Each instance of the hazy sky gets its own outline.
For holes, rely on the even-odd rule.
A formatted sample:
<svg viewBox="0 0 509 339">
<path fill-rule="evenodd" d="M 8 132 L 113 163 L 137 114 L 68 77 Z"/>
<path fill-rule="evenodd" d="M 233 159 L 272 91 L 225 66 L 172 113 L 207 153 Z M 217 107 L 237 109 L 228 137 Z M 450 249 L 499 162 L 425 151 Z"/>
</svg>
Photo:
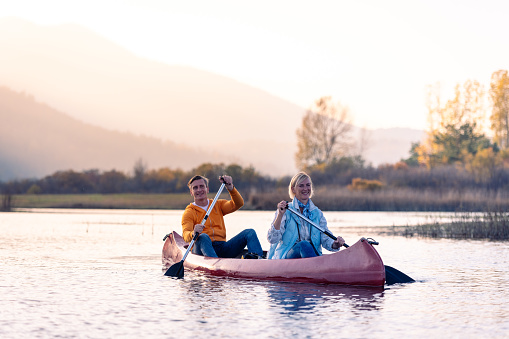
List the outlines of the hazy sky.
<svg viewBox="0 0 509 339">
<path fill-rule="evenodd" d="M 310 1 L 246 1 L 94 0 L 0 0 L 0 17 L 9 16 L 21 17 L 40 24 L 76 23 L 87 27 L 135 53 L 139 56 L 172 64 L 186 65 L 227 76 L 261 89 L 305 107 L 321 96 L 328 95 L 350 107 L 356 125 L 372 128 L 385 127 L 412 127 L 422 129 L 426 128 L 425 87 L 441 82 L 445 98 L 449 99 L 454 86 L 473 78 L 488 86 L 492 72 L 509 68 L 509 43 L 507 23 L 509 1 L 434 0 Z"/>
</svg>

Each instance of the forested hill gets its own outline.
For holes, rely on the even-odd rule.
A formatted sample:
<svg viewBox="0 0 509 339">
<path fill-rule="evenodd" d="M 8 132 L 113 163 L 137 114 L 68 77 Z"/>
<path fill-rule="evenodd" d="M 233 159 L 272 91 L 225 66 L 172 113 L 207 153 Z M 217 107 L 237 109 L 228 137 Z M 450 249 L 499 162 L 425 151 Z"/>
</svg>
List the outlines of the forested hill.
<svg viewBox="0 0 509 339">
<path fill-rule="evenodd" d="M 267 92 L 227 77 L 181 65 L 170 65 L 140 57 L 83 27 L 69 24 L 53 26 L 40 25 L 14 18 L 0 18 L 0 84 L 18 92 L 23 91 L 67 116 L 63 120 L 75 119 L 107 130 L 94 130 L 91 137 L 83 126 L 82 133 L 63 131 L 58 140 L 50 139 L 57 137 L 38 134 L 34 145 L 28 145 L 29 136 L 15 133 L 17 139 L 1 146 L 0 179 L 24 177 L 71 168 L 77 171 L 88 168 L 127 170 L 137 157 L 143 157 L 149 168 L 168 166 L 173 168 L 212 160 L 217 163 L 237 163 L 245 167 L 251 165 L 264 174 L 274 177 L 293 174 L 296 170 L 294 158 L 297 148 L 296 130 L 301 125 L 305 109 Z M 421 131 L 402 129 L 373 130 L 363 156 L 369 164 L 394 163 L 407 156 L 412 142 L 420 140 Z M 107 129 L 146 135 L 158 139 L 134 138 L 132 134 L 117 134 L 115 138 L 105 137 L 94 143 L 102 133 L 110 134 Z M 187 155 L 179 145 L 200 150 L 201 154 Z M 76 145 L 77 135 L 83 135 L 80 139 L 91 138 L 90 142 Z M 71 135 L 74 139 L 66 140 L 63 135 Z M 127 140 L 112 142 L 122 136 Z M 14 137 L 11 132 L 1 138 Z M 359 139 L 354 133 L 352 143 Z M 14 129 L 6 124 L 1 128 Z M 52 110 L 47 106 L 44 112 Z M 14 127 L 22 133 L 21 127 Z"/>
<path fill-rule="evenodd" d="M 157 168 L 168 167 L 174 169 L 180 168 L 188 170 L 205 162 L 224 163 L 234 162 L 230 154 L 224 155 L 219 152 L 211 153 L 204 150 L 191 148 L 187 145 L 165 142 L 155 138 L 114 131 L 84 123 L 37 101 L 29 94 L 15 92 L 5 87 L 0 86 L 0 181 L 40 177 L 61 170 L 71 170 L 79 171 L 91 169 L 108 170 L 113 169 L 129 173 L 138 159 L 142 159 L 149 168 Z M 368 149 L 368 161 L 388 159 L 391 150 L 402 149 L 389 160 L 397 161 L 407 153 L 411 141 L 418 140 L 420 131 L 397 129 L 381 130 L 374 130 L 373 139 L 377 141 L 373 148 Z"/>
<path fill-rule="evenodd" d="M 190 168 L 207 161 L 216 161 L 213 157 L 188 147 L 170 142 L 163 142 L 158 139 L 113 131 L 83 123 L 46 105 L 36 102 L 32 96 L 15 92 L 5 87 L 0 87 L 0 180 L 15 178 L 30 178 L 43 176 L 58 170 L 72 169 L 78 171 L 91 169 L 131 171 L 136 161 L 141 158 L 151 168 L 169 167 L 174 168 Z"/>
<path fill-rule="evenodd" d="M 0 18 L 0 86 L 6 86 L 16 91 L 25 91 L 40 101 L 83 122 L 111 130 L 141 134 L 203 150 L 212 154 L 218 152 L 224 155 L 220 162 L 238 162 L 245 166 L 252 165 L 267 174 L 278 175 L 294 172 L 295 167 L 293 158 L 297 148 L 295 131 L 300 124 L 305 109 L 262 90 L 228 77 L 182 65 L 171 65 L 138 56 L 108 39 L 82 26 L 72 24 L 54 25 L 41 25 L 14 18 Z"/>
</svg>

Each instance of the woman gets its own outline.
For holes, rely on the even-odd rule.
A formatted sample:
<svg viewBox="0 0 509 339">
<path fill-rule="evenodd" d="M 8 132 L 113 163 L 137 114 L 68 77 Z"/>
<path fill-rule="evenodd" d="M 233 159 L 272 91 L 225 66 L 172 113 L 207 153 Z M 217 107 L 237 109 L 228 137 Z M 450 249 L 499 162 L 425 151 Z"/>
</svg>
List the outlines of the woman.
<svg viewBox="0 0 509 339">
<path fill-rule="evenodd" d="M 321 211 L 315 206 L 311 200 L 313 193 L 313 187 L 311 179 L 305 172 L 298 172 L 291 180 L 289 187 L 289 194 L 293 201 L 288 205 L 287 201 L 282 201 L 277 204 L 277 210 L 275 218 L 268 232 L 267 239 L 271 245 L 268 256 L 269 259 L 286 259 L 312 257 L 322 255 L 322 246 L 326 249 L 330 251 L 336 252 L 345 242 L 342 237 L 338 237 L 335 241 L 323 233 L 315 227 L 304 221 L 298 216 L 285 209 L 292 208 L 299 211 L 306 217 L 318 225 L 324 230 L 328 230 L 327 226 L 327 222 Z"/>
</svg>

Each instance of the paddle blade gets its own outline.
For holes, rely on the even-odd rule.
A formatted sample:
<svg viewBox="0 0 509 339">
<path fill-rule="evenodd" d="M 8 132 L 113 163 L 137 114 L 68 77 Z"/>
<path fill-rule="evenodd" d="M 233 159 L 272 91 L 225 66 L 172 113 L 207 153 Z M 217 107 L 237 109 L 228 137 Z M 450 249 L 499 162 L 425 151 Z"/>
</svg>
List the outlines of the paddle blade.
<svg viewBox="0 0 509 339">
<path fill-rule="evenodd" d="M 175 264 L 168 268 L 164 275 L 167 276 L 175 277 L 180 279 L 184 277 L 184 262 L 183 260 L 178 263 Z"/>
<path fill-rule="evenodd" d="M 386 285 L 390 285 L 398 283 L 406 283 L 415 282 L 415 280 L 398 270 L 390 266 L 385 265 L 386 281 Z"/>
</svg>

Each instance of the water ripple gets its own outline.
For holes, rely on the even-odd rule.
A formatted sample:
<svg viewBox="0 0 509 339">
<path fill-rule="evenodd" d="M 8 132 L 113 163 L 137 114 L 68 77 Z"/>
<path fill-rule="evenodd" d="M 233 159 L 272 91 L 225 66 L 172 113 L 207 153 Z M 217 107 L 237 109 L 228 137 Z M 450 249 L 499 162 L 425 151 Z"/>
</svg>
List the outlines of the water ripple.
<svg viewBox="0 0 509 339">
<path fill-rule="evenodd" d="M 0 270 L 0 337 L 5 338 L 33 337 L 38 338 L 71 337 L 81 338 L 130 337 L 166 338 L 203 336 L 215 338 L 252 337 L 274 338 L 293 336 L 298 338 L 325 337 L 382 338 L 401 336 L 424 337 L 476 337 L 504 338 L 509 332 L 509 295 L 506 289 L 509 282 L 509 244 L 502 242 L 410 239 L 399 237 L 379 237 L 377 249 L 386 263 L 412 276 L 417 282 L 383 289 L 307 284 L 265 282 L 216 277 L 186 270 L 185 280 L 164 277 L 160 259 L 162 236 L 168 232 L 168 223 L 179 224 L 180 213 L 152 212 L 121 214 L 101 211 L 64 213 L 13 213 L 0 215 Z M 242 219 L 246 214 L 229 221 L 234 229 L 248 224 L 256 229 L 261 239 L 266 230 L 266 220 L 272 218 L 272 213 L 257 212 L 253 218 Z M 359 235 L 345 231 L 341 234 L 351 240 Z"/>
</svg>

